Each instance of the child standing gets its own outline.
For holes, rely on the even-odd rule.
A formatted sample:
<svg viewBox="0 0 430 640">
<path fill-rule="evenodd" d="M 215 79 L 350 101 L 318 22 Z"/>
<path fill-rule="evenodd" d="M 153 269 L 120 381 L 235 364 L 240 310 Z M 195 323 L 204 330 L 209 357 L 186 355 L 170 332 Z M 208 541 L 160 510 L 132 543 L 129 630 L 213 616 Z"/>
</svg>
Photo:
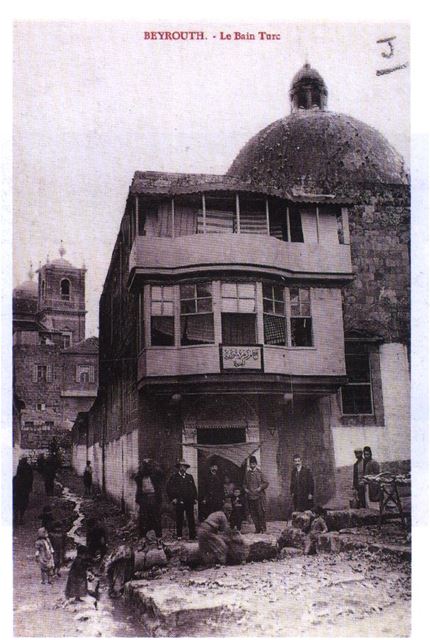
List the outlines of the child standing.
<svg viewBox="0 0 430 640">
<path fill-rule="evenodd" d="M 48 536 L 48 533 L 45 527 L 41 527 L 38 531 L 38 536 L 35 544 L 36 548 L 36 552 L 35 555 L 36 559 L 39 563 L 41 571 L 41 580 L 42 584 L 49 583 L 47 584 L 52 584 L 52 576 L 54 568 L 54 551 Z"/>
<path fill-rule="evenodd" d="M 240 532 L 243 520 L 245 519 L 245 505 L 243 495 L 241 490 L 239 487 L 235 487 L 233 491 L 233 495 L 231 499 L 232 509 L 230 516 L 230 524 L 231 528 Z"/>
</svg>

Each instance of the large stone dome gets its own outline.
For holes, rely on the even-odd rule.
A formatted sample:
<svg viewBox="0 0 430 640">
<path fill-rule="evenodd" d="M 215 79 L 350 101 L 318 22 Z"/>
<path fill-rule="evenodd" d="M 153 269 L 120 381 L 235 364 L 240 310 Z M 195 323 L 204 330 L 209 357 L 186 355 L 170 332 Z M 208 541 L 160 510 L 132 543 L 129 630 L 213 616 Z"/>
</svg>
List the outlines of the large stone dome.
<svg viewBox="0 0 430 640">
<path fill-rule="evenodd" d="M 359 185 L 391 184 L 406 185 L 409 181 L 402 157 L 377 130 L 349 116 L 324 110 L 328 93 L 320 75 L 306 64 L 293 79 L 290 92 L 292 111 L 290 115 L 271 124 L 262 130 L 243 147 L 227 172 L 227 176 L 235 176 L 256 185 L 264 185 L 289 193 L 297 189 L 322 193 L 341 193 Z"/>
</svg>

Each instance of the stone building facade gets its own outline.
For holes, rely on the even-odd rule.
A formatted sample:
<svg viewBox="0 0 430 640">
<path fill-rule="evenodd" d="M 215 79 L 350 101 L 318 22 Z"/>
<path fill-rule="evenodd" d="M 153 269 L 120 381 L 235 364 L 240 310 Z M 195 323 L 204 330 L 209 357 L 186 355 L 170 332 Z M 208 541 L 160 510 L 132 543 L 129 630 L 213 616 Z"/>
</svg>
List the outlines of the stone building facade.
<svg viewBox="0 0 430 640">
<path fill-rule="evenodd" d="M 14 432 L 14 446 L 15 458 L 24 453 L 34 459 L 40 452 L 46 452 L 54 435 L 66 451 L 66 461 L 70 463 L 71 447 L 71 437 L 70 432 L 78 412 L 88 410 L 97 395 L 98 373 L 98 340 L 95 336 L 85 340 L 85 268 L 76 268 L 64 259 L 64 250 L 61 246 L 59 258 L 40 267 L 38 271 L 38 282 L 34 281 L 34 273 L 30 270 L 28 281 L 14 289 L 13 300 Z"/>
<path fill-rule="evenodd" d="M 130 475 L 144 456 L 156 457 L 168 474 L 178 457 L 185 457 L 199 486 L 213 456 L 224 473 L 240 484 L 249 454 L 254 452 L 269 480 L 268 503 L 269 518 L 285 517 L 291 508 L 289 485 L 293 455 L 299 453 L 315 474 L 317 503 L 348 504 L 354 447 L 370 445 L 380 463 L 408 464 L 410 440 L 408 347 L 409 343 L 409 181 L 401 158 L 379 132 L 351 117 L 327 111 L 328 91 L 321 76 L 306 64 L 291 81 L 291 114 L 265 128 L 244 146 L 225 175 L 135 172 L 100 302 L 100 384 L 97 398 L 88 416 L 86 438 L 82 421 L 76 429 L 76 447 L 85 441 L 97 480 L 108 492 L 133 508 L 135 491 Z"/>
</svg>

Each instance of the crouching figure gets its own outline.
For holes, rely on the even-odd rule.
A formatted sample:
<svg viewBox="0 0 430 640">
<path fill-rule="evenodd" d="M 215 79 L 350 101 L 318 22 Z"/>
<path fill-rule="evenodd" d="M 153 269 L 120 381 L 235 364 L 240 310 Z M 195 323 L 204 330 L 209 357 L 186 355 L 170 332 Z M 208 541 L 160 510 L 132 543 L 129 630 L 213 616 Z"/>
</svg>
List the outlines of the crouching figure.
<svg viewBox="0 0 430 640">
<path fill-rule="evenodd" d="M 246 550 L 243 538 L 238 531 L 233 531 L 230 527 L 226 516 L 223 511 L 217 511 L 210 514 L 200 526 L 198 532 L 198 536 L 199 551 L 205 565 L 212 565 L 239 564 L 245 561 L 246 557 Z"/>
</svg>

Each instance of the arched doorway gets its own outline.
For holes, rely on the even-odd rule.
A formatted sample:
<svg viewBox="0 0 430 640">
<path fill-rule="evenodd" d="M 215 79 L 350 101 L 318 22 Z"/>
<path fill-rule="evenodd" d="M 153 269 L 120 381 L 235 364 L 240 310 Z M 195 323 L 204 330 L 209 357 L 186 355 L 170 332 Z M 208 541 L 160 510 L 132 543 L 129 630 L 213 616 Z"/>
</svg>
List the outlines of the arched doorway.
<svg viewBox="0 0 430 640">
<path fill-rule="evenodd" d="M 248 456 L 253 452 L 259 459 L 259 448 L 260 444 L 258 416 L 253 401 L 240 396 L 226 395 L 209 398 L 200 398 L 188 406 L 183 417 L 183 456 L 190 465 L 190 471 L 195 477 L 198 489 L 204 483 L 204 479 L 209 470 L 211 460 L 216 460 L 222 480 L 226 475 L 237 485 L 242 486 Z"/>
</svg>

